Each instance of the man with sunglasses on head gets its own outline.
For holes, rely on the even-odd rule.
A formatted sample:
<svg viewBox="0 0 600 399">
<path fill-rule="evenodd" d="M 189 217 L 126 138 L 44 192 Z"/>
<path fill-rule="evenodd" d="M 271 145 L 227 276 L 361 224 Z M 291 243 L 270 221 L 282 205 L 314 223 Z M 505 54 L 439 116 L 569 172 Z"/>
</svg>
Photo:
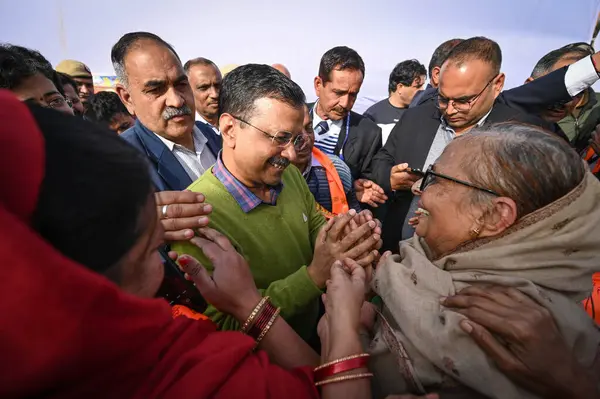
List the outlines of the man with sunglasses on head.
<svg viewBox="0 0 600 399">
<path fill-rule="evenodd" d="M 350 221 L 361 215 L 352 209 L 340 215 L 324 228 L 326 222 L 299 170 L 291 164 L 308 144 L 304 130 L 305 110 L 305 96 L 298 85 L 268 65 L 247 64 L 234 69 L 223 80 L 219 104 L 219 126 L 223 141 L 223 149 L 214 165 L 189 187 L 194 192 L 202 192 L 213 206 L 209 226 L 225 235 L 248 262 L 257 286 L 265 297 L 269 296 L 274 305 L 281 308 L 281 315 L 308 342 L 316 342 L 316 329 L 319 313 L 319 299 L 330 275 L 329 271 L 334 260 L 344 257 L 353 258 L 365 267 L 377 258 L 377 249 L 380 245 L 380 230 L 374 220 L 357 220 L 359 225 L 353 227 Z M 180 242 L 172 246 L 173 250 L 193 256 L 212 273 L 211 256 L 192 243 Z M 240 329 L 239 325 L 232 316 L 225 315 L 210 306 L 206 314 L 223 329 Z M 346 221 L 353 231 L 346 235 L 342 226 Z M 250 304 L 248 315 L 256 304 Z"/>
<path fill-rule="evenodd" d="M 413 236 L 414 229 L 407 223 L 417 209 L 417 198 L 413 199 L 411 188 L 423 175 L 418 171 L 427 169 L 441 154 L 448 143 L 458 136 L 477 126 L 507 121 L 519 121 L 549 128 L 549 124 L 532 115 L 524 114 L 496 100 L 503 89 L 505 77 L 501 70 L 502 55 L 499 45 L 492 40 L 482 37 L 473 37 L 462 42 L 454 48 L 442 66 L 439 77 L 438 97 L 435 101 L 407 110 L 400 121 L 393 129 L 387 142 L 374 158 L 373 163 L 375 182 L 384 188 L 391 198 L 383 224 L 384 250 L 399 251 L 398 241 Z"/>
</svg>

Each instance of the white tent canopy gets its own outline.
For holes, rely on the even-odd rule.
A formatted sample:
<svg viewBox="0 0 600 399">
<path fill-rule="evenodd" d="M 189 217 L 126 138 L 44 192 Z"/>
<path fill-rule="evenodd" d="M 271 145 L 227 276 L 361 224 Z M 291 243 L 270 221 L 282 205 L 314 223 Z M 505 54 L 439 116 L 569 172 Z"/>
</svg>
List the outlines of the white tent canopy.
<svg viewBox="0 0 600 399">
<path fill-rule="evenodd" d="M 211 59 L 219 65 L 250 63 L 283 63 L 290 69 L 293 79 L 303 87 L 309 99 L 314 99 L 313 79 L 317 72 L 320 58 L 325 51 L 336 45 L 347 45 L 358 51 L 366 63 L 366 77 L 356 109 L 361 112 L 368 103 L 386 96 L 388 76 L 395 64 L 406 59 L 414 58 L 427 65 L 435 47 L 449 38 L 482 35 L 496 40 L 502 48 L 504 57 L 503 70 L 507 76 L 507 87 L 518 85 L 524 81 L 539 58 L 547 52 L 570 42 L 590 40 L 599 9 L 600 0 L 465 0 L 452 2 L 403 0 L 373 0 L 368 2 L 334 0 L 326 1 L 308 0 L 291 2 L 274 0 L 223 0 L 210 2 L 203 0 L 180 0 L 169 2 L 153 0 L 106 0 L 102 1 L 76 0 L 34 0 L 27 2 L 0 0 L 0 40 L 38 49 L 54 64 L 67 57 L 85 62 L 96 75 L 114 75 L 110 60 L 110 47 L 126 32 L 145 30 L 155 33 L 174 45 L 183 61 L 200 56 Z"/>
</svg>

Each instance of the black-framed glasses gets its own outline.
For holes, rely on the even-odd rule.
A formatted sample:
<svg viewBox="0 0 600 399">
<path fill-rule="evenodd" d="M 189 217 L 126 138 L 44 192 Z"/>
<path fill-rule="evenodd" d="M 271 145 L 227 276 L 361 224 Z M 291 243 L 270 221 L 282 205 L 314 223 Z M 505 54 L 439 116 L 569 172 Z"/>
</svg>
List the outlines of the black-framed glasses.
<svg viewBox="0 0 600 399">
<path fill-rule="evenodd" d="M 461 185 L 482 191 L 491 194 L 495 196 L 500 197 L 501 195 L 491 190 L 472 184 L 468 182 L 445 175 L 434 171 L 434 165 L 430 165 L 422 179 L 420 190 L 422 192 L 429 186 L 435 182 L 436 178 L 440 178 L 448 180 Z"/>
<path fill-rule="evenodd" d="M 454 109 L 460 112 L 466 112 L 470 111 L 473 105 L 481 96 L 490 85 L 497 77 L 497 75 L 492 78 L 478 94 L 468 99 L 449 99 L 443 96 L 438 92 L 437 105 L 439 109 L 443 110 L 447 109 L 448 105 L 451 103 Z"/>
<path fill-rule="evenodd" d="M 300 134 L 295 136 L 289 132 L 279 132 L 273 135 L 261 129 L 238 117 L 232 115 L 233 118 L 248 125 L 264 134 L 267 137 L 271 139 L 272 143 L 283 149 L 292 143 L 296 151 L 305 149 L 308 144 L 307 138 L 305 134 Z"/>
</svg>

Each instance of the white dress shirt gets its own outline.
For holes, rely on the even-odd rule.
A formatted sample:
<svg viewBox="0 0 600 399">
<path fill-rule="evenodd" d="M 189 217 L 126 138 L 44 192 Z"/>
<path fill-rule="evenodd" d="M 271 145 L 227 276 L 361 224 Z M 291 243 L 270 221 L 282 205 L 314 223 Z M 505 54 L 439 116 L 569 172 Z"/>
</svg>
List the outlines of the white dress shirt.
<svg viewBox="0 0 600 399">
<path fill-rule="evenodd" d="M 196 111 L 196 116 L 195 120 L 206 124 L 218 135 L 220 135 L 220 132 L 217 127 L 216 127 L 206 120 L 202 115 L 197 112 Z"/>
<path fill-rule="evenodd" d="M 325 120 L 330 129 L 324 134 L 315 134 L 315 142 L 331 151 L 325 151 L 328 153 L 334 154 L 333 153 L 338 141 L 339 135 L 341 131 L 343 123 L 343 119 L 336 121 L 329 120 Z M 324 120 L 318 115 L 316 109 L 317 109 L 318 99 L 314 106 L 312 111 L 313 117 L 313 129 L 315 129 L 318 124 Z"/>
<path fill-rule="evenodd" d="M 181 145 L 175 143 L 155 133 L 158 138 L 164 143 L 177 159 L 191 179 L 193 181 L 197 180 L 200 176 L 216 162 L 216 159 L 206 144 L 207 144 L 207 140 L 198 128 L 199 127 L 194 126 L 193 131 L 193 139 L 195 150 L 194 152 Z"/>
</svg>

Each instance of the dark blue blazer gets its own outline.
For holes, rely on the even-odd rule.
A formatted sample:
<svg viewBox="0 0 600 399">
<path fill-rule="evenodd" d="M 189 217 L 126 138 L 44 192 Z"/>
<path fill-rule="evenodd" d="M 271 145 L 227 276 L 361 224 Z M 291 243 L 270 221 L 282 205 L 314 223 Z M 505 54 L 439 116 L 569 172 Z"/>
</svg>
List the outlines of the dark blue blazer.
<svg viewBox="0 0 600 399">
<path fill-rule="evenodd" d="M 126 131 L 120 136 L 136 148 L 147 156 L 150 164 L 150 171 L 152 179 L 157 191 L 174 190 L 184 190 L 193 182 L 177 159 L 161 140 L 152 132 L 144 126 L 137 120 L 135 125 Z M 216 156 L 220 150 L 221 146 L 214 137 L 208 136 L 204 133 L 204 128 L 200 131 L 207 136 L 207 145 L 211 152 Z M 213 136 L 217 136 L 212 130 L 211 132 Z"/>
<path fill-rule="evenodd" d="M 210 150 L 216 158 L 218 154 L 222 148 L 222 139 L 221 135 L 215 133 L 215 131 L 206 123 L 199 121 L 194 122 L 201 132 L 206 138 L 208 140 L 207 145 Z"/>
</svg>

